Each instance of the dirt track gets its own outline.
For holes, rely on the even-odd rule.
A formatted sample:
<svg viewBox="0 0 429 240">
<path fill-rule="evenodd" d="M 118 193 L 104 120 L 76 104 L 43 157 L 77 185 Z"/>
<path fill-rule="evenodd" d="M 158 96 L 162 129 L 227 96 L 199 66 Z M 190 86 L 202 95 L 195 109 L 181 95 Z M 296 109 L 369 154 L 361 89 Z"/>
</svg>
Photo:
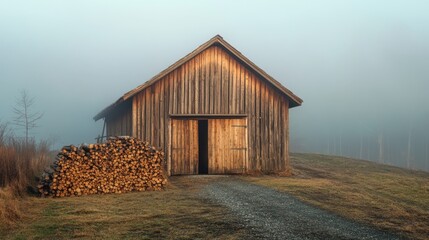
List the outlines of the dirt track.
<svg viewBox="0 0 429 240">
<path fill-rule="evenodd" d="M 201 194 L 204 198 L 227 207 L 237 216 L 242 220 L 242 224 L 251 231 L 254 238 L 259 239 L 401 239 L 400 237 L 354 222 L 306 204 L 295 198 L 285 193 L 281 193 L 271 189 L 246 182 L 234 177 L 222 177 L 217 181 L 213 182 L 205 187 Z"/>
</svg>

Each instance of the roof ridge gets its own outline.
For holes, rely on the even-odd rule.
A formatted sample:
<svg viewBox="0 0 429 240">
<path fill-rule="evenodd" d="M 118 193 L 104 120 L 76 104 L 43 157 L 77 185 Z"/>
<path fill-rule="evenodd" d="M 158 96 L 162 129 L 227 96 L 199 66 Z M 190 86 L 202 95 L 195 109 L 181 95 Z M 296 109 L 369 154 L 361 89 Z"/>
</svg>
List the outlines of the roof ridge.
<svg viewBox="0 0 429 240">
<path fill-rule="evenodd" d="M 186 55 L 162 71 L 157 74 L 147 81 L 133 89 L 127 92 L 116 101 L 112 104 L 107 107 L 97 114 L 93 119 L 96 121 L 102 118 L 112 109 L 117 105 L 127 100 L 132 97 L 139 92 L 150 86 L 191 59 L 197 55 L 210 47 L 216 43 L 219 43 L 223 47 L 231 54 L 238 58 L 242 62 L 263 78 L 265 79 L 287 96 L 287 97 L 293 101 L 291 105 L 292 107 L 302 105 L 302 100 L 291 91 L 285 87 L 283 85 L 268 74 L 251 61 L 240 52 L 227 42 L 225 41 L 221 35 L 217 34 L 209 40 L 199 46 L 191 52 Z"/>
</svg>

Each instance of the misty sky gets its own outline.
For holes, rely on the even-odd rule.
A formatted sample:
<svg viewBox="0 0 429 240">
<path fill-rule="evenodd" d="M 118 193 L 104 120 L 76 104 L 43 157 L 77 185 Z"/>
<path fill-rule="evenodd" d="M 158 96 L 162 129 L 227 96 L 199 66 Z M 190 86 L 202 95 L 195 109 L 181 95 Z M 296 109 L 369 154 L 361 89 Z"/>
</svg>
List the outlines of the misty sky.
<svg viewBox="0 0 429 240">
<path fill-rule="evenodd" d="M 60 1 L 54 0 L 32 1 L 0 1 L 0 122 L 12 121 L 12 107 L 21 90 L 25 89 L 36 98 L 36 110 L 44 112 L 44 116 L 34 134 L 39 138 L 55 139 L 57 146 L 90 142 L 101 132 L 102 123 L 92 121 L 93 116 L 123 94 L 149 79 L 218 33 L 251 60 L 304 100 L 303 106 L 291 110 L 291 136 L 296 150 L 307 151 L 305 138 L 333 131 L 376 131 L 390 125 L 396 128 L 417 125 L 427 132 L 429 119 L 429 1 L 384 1 L 380 0 L 356 1 L 194 1 L 113 1 Z"/>
</svg>

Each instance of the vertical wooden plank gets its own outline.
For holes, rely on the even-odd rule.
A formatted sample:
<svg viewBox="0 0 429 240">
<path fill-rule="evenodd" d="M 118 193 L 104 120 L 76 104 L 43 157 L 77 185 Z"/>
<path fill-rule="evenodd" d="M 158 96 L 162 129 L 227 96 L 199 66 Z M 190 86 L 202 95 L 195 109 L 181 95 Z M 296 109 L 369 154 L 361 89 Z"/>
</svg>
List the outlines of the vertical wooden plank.
<svg viewBox="0 0 429 240">
<path fill-rule="evenodd" d="M 141 92 L 142 96 L 141 105 L 142 103 L 141 110 L 141 121 L 142 135 L 142 139 L 143 141 L 147 141 L 148 140 L 146 134 L 146 111 L 147 107 L 146 100 L 146 92 L 145 90 Z"/>
<path fill-rule="evenodd" d="M 269 88 L 268 90 L 269 100 L 269 117 L 268 115 L 269 123 L 268 129 L 269 149 L 269 153 L 268 155 L 270 163 L 270 168 L 271 170 L 275 170 L 275 166 L 274 161 L 275 161 L 273 151 L 274 153 L 274 141 L 273 134 L 274 130 L 273 111 L 274 107 L 273 94 L 272 89 Z"/>
<path fill-rule="evenodd" d="M 249 160 L 250 162 L 249 155 L 249 147 L 248 138 L 247 136 L 249 132 L 249 122 L 248 118 L 244 118 L 246 119 L 243 119 L 246 126 L 244 134 L 246 134 L 246 136 L 242 139 L 245 139 L 246 140 L 243 147 L 245 147 L 247 149 L 244 154 L 245 160 L 246 161 L 245 172 L 248 172 L 249 170 Z"/>
<path fill-rule="evenodd" d="M 204 113 L 208 114 L 209 113 L 210 113 L 209 94 L 210 94 L 209 90 L 210 84 L 209 78 L 210 66 L 210 60 L 209 49 L 207 49 L 203 54 L 204 67 L 203 76 L 205 88 L 204 95 L 204 103 L 205 101 Z"/>
<path fill-rule="evenodd" d="M 227 125 L 228 121 L 223 119 L 218 119 L 219 122 L 221 126 L 220 130 L 218 133 L 218 143 L 220 148 L 219 161 L 219 165 L 220 173 L 224 174 L 226 171 L 226 157 L 225 155 L 229 153 L 229 152 L 226 145 L 227 145 L 229 138 L 229 131 L 227 131 Z"/>
<path fill-rule="evenodd" d="M 195 80 L 194 75 L 195 63 L 195 59 L 191 59 L 189 62 L 188 76 L 189 84 L 188 96 L 189 106 L 189 113 L 195 113 Z"/>
<path fill-rule="evenodd" d="M 151 123 L 150 119 L 151 115 L 151 100 L 150 91 L 147 90 L 149 89 L 145 89 L 145 120 L 144 124 L 145 128 L 145 140 L 151 142 L 150 136 L 151 134 Z"/>
<path fill-rule="evenodd" d="M 164 89 L 165 81 L 165 76 L 163 79 L 159 81 L 160 88 L 159 89 L 159 102 L 158 100 L 159 108 L 159 112 L 157 122 L 158 120 L 159 128 L 159 147 L 162 148 L 165 152 L 164 143 L 164 131 L 165 133 L 164 126 L 164 121 L 165 117 L 164 113 L 165 101 L 165 93 Z"/>
<path fill-rule="evenodd" d="M 190 60 L 190 61 L 186 63 L 185 79 L 186 81 L 186 100 L 187 104 L 186 105 L 186 113 L 188 113 L 188 114 L 192 112 L 192 108 L 193 102 L 191 101 L 192 93 L 192 81 L 191 77 L 192 65 L 192 60 Z"/>
<path fill-rule="evenodd" d="M 172 154 L 171 144 L 172 142 L 172 134 L 171 136 L 172 130 L 172 121 L 169 119 L 167 127 L 168 127 L 167 133 L 168 132 L 167 142 L 167 147 L 168 151 L 166 156 L 167 160 L 167 173 L 170 177 L 172 174 L 172 160 L 171 162 Z"/>
<path fill-rule="evenodd" d="M 214 100 L 214 109 L 213 113 L 220 113 L 220 94 L 222 85 L 220 81 L 219 73 L 220 61 L 219 63 L 218 47 L 215 46 L 213 49 L 214 49 L 214 72 L 213 81 L 214 81 L 213 85 L 215 97 Z"/>
<path fill-rule="evenodd" d="M 179 86 L 180 90 L 179 92 L 180 96 L 180 113 L 182 114 L 186 113 L 186 109 L 187 105 L 186 96 L 185 82 L 186 82 L 184 78 L 185 76 L 185 71 L 183 66 L 181 67 L 180 68 L 180 88 Z"/>
<path fill-rule="evenodd" d="M 208 53 L 208 70 L 206 78 L 207 78 L 208 86 L 208 95 L 207 93 L 208 99 L 208 105 L 209 103 L 208 113 L 212 113 L 214 112 L 213 109 L 214 105 L 213 98 L 213 60 L 212 61 L 213 57 L 212 48 L 208 48 L 211 50 Z"/>
<path fill-rule="evenodd" d="M 223 169 L 224 167 L 223 173 L 232 173 L 235 166 L 235 162 L 236 158 L 234 147 L 235 149 L 235 132 L 232 126 L 234 119 L 222 119 L 223 124 L 224 128 L 223 127 L 222 132 L 223 156 L 223 164 L 224 162 Z"/>
<path fill-rule="evenodd" d="M 168 113 L 169 115 L 175 113 L 174 108 L 176 104 L 175 96 L 174 73 L 170 73 L 168 79 L 169 79 L 168 83 L 169 100 L 168 99 L 169 108 Z"/>
<path fill-rule="evenodd" d="M 172 88 L 173 94 L 173 99 L 174 103 L 173 108 L 173 113 L 176 114 L 180 113 L 180 93 L 179 95 L 180 89 L 180 83 L 178 70 L 177 69 L 174 71 L 173 78 L 173 90 Z"/>
<path fill-rule="evenodd" d="M 188 62 L 183 65 L 183 72 L 184 90 L 184 97 L 185 101 L 184 109 L 184 113 L 189 114 L 190 112 L 190 107 L 191 104 L 189 100 L 190 94 L 189 95 L 190 87 L 189 70 L 190 66 L 189 62 Z"/>
<path fill-rule="evenodd" d="M 204 90 L 205 88 L 203 76 L 203 64 L 202 66 L 203 58 L 202 60 L 203 55 L 202 53 L 198 55 L 198 77 L 197 79 L 199 83 L 199 96 L 198 113 L 202 114 L 203 112 L 204 114 L 203 108 L 204 110 Z"/>
<path fill-rule="evenodd" d="M 206 102 L 206 112 L 207 114 L 211 113 L 211 108 L 212 102 L 210 101 L 211 99 L 211 81 L 211 48 L 210 48 L 205 51 L 207 51 L 205 55 L 206 55 L 205 59 L 206 63 L 205 74 L 206 94 L 205 92 Z"/>
<path fill-rule="evenodd" d="M 186 129 L 186 123 L 184 120 L 180 120 L 181 124 L 180 138 L 180 144 L 179 142 L 181 149 L 181 174 L 185 174 L 187 172 L 186 169 L 188 158 L 187 159 L 188 148 L 189 144 L 186 137 L 187 132 Z M 183 82 L 183 79 L 182 80 Z"/>
<path fill-rule="evenodd" d="M 220 154 L 222 154 L 222 151 L 220 143 L 220 134 L 222 126 L 220 120 L 218 119 L 213 119 L 214 125 L 214 141 L 215 141 L 213 145 L 214 151 L 214 173 L 218 174 L 221 173 L 221 159 Z"/>
<path fill-rule="evenodd" d="M 253 83 L 252 74 L 246 70 L 247 80 L 247 96 L 248 94 L 246 105 L 246 113 L 247 113 L 251 123 L 253 123 L 253 121 L 252 121 L 255 117 L 255 107 L 253 94 L 252 89 L 253 91 Z M 248 134 L 247 137 L 248 138 L 247 141 L 252 142 L 253 142 L 252 136 L 254 136 L 252 134 Z M 252 154 L 251 153 L 251 146 L 249 146 L 248 151 L 248 153 Z M 248 163 L 246 161 L 246 168 Z"/>
<path fill-rule="evenodd" d="M 175 158 L 173 159 L 174 163 L 175 170 L 175 174 L 177 174 L 181 173 L 182 169 L 181 170 L 182 162 L 181 163 L 182 159 L 181 153 L 182 155 L 182 149 L 179 149 L 180 144 L 181 140 L 180 138 L 181 136 L 182 122 L 178 120 L 174 120 L 175 122 L 173 134 L 173 139 L 175 139 L 175 143 L 173 146 L 173 150 L 175 153 Z"/>
<path fill-rule="evenodd" d="M 194 58 L 190 61 L 191 65 L 190 72 L 191 88 L 189 92 L 190 96 L 190 99 L 191 109 L 190 113 L 194 114 L 196 113 L 195 108 L 196 110 L 196 98 L 195 98 L 197 95 L 196 87 L 195 70 L 196 67 L 195 58 Z"/>
<path fill-rule="evenodd" d="M 229 70 L 228 72 L 229 60 L 227 55 L 224 51 L 220 52 L 222 53 L 221 63 L 222 63 L 221 67 L 222 77 L 222 84 L 223 82 L 222 89 L 222 94 L 223 96 L 221 102 L 222 100 L 222 113 L 226 113 L 225 114 L 229 113 Z"/>
<path fill-rule="evenodd" d="M 227 121 L 226 121 L 222 119 L 218 119 L 219 122 L 221 126 L 220 131 L 218 134 L 218 143 L 220 148 L 219 161 L 219 165 L 220 173 L 224 174 L 226 169 L 225 162 L 225 155 L 227 151 L 226 146 L 228 142 L 228 137 L 229 139 L 227 128 L 226 130 Z"/>
<path fill-rule="evenodd" d="M 217 59 L 216 63 L 217 69 L 217 84 L 218 88 L 217 109 L 217 113 L 222 113 L 223 103 L 224 99 L 223 98 L 223 94 L 222 94 L 224 89 L 223 88 L 222 69 L 222 60 L 221 49 L 220 47 L 216 47 L 217 51 Z"/>
<path fill-rule="evenodd" d="M 200 109 L 200 77 L 199 73 L 200 69 L 200 55 L 197 55 L 195 58 L 194 73 L 195 91 L 194 102 L 195 106 L 194 111 L 193 113 L 197 114 L 201 112 Z"/>
<path fill-rule="evenodd" d="M 266 169 L 266 160 L 267 162 L 266 155 L 266 150 L 267 146 L 266 141 L 267 141 L 265 131 L 266 120 L 266 116 L 265 111 L 266 113 L 265 89 L 265 85 L 263 84 L 261 84 L 261 120 L 260 125 L 261 133 L 260 138 L 261 136 L 261 168 L 264 172 Z"/>
<path fill-rule="evenodd" d="M 218 54 L 218 47 L 215 46 L 214 49 L 214 59 L 213 63 L 214 69 L 213 83 L 214 93 L 214 113 L 220 113 L 220 102 L 221 98 L 220 91 L 221 86 L 219 68 L 220 68 L 218 60 L 219 59 Z"/>
<path fill-rule="evenodd" d="M 141 134 L 140 129 L 141 125 L 140 121 L 141 115 L 141 93 L 140 93 L 135 96 L 136 102 L 136 137 L 139 139 L 141 139 Z"/>
<path fill-rule="evenodd" d="M 152 122 L 152 105 L 152 94 L 150 89 L 147 89 L 145 90 L 146 94 L 146 116 L 147 120 L 145 124 L 146 126 L 146 134 L 147 134 L 146 138 L 151 144 L 153 143 L 152 136 L 153 127 Z"/>
<path fill-rule="evenodd" d="M 237 114 L 236 108 L 237 96 L 236 92 L 237 92 L 236 75 L 236 60 L 232 58 L 231 65 L 230 63 L 230 67 L 231 83 L 231 100 L 230 98 L 231 104 L 231 113 L 233 114 Z"/>
<path fill-rule="evenodd" d="M 168 152 L 168 140 L 169 136 L 167 131 L 168 131 L 169 121 L 169 116 L 172 103 L 171 101 L 170 103 L 171 96 L 170 89 L 172 84 L 171 83 L 171 78 L 170 80 L 171 74 L 169 74 L 167 80 L 166 79 L 165 92 L 165 116 L 164 120 L 165 126 L 166 131 L 167 129 L 165 136 L 166 142 L 166 148 Z"/>
<path fill-rule="evenodd" d="M 170 169 L 171 175 L 173 175 L 177 173 L 177 160 L 178 162 L 177 154 L 177 150 L 175 149 L 177 145 L 177 124 L 176 120 L 172 119 L 171 122 L 171 127 L 170 138 L 171 144 L 170 146 L 171 150 L 170 167 L 171 165 Z"/>
<path fill-rule="evenodd" d="M 210 119 L 209 121 L 208 119 L 209 125 L 209 169 L 209 173 L 211 174 L 215 174 L 217 169 L 216 168 L 216 154 L 215 156 L 216 150 L 216 130 L 217 128 L 215 119 Z"/>
<path fill-rule="evenodd" d="M 285 114 L 284 118 L 286 119 L 286 123 L 284 124 L 286 131 L 285 129 L 286 134 L 285 132 L 286 139 L 285 144 L 285 157 L 286 155 L 285 164 L 285 169 L 289 169 L 290 167 L 289 147 L 289 104 L 286 100 L 286 103 L 284 107 Z"/>
<path fill-rule="evenodd" d="M 176 114 L 181 113 L 180 108 L 181 104 L 181 100 L 180 96 L 181 90 L 180 84 L 181 84 L 180 78 L 180 74 L 179 69 L 176 69 L 174 72 L 174 83 L 175 85 L 173 89 L 175 98 L 175 106 L 174 113 Z"/>
<path fill-rule="evenodd" d="M 222 54 L 221 49 L 220 47 L 216 47 L 217 51 L 217 62 L 216 60 L 217 71 L 217 113 L 223 113 L 223 107 L 225 99 L 223 97 L 224 86 L 223 84 L 222 61 Z"/>
<path fill-rule="evenodd" d="M 214 173 L 219 173 L 219 156 L 220 150 L 219 141 L 220 143 L 219 135 L 221 127 L 218 119 L 213 119 L 214 125 L 214 143 L 212 147 L 213 147 L 214 151 L 214 160 L 213 158 L 214 164 Z"/>
<path fill-rule="evenodd" d="M 240 159 L 240 152 L 238 149 L 240 146 L 239 142 L 240 140 L 238 136 L 239 128 L 235 126 L 239 124 L 236 119 L 226 119 L 228 127 L 227 130 L 229 133 L 228 140 L 229 150 L 229 154 L 227 155 L 231 156 L 229 160 L 228 171 L 228 172 L 235 173 L 238 168 L 240 167 L 238 163 L 239 163 Z"/>
<path fill-rule="evenodd" d="M 189 139 L 189 148 L 188 165 L 188 170 L 190 174 L 193 173 L 193 166 L 194 146 L 193 135 L 194 137 L 193 128 L 193 124 L 194 120 L 188 120 L 188 130 L 187 134 Z"/>
<path fill-rule="evenodd" d="M 176 156 L 175 162 L 176 166 L 176 174 L 181 174 L 183 171 L 182 167 L 183 165 L 183 155 L 182 157 L 183 151 L 182 146 L 181 144 L 183 143 L 181 138 L 182 136 L 183 122 L 179 120 L 175 120 L 176 122 L 176 131 L 174 132 L 174 136 L 176 139 L 176 145 L 174 146 L 176 150 L 175 150 L 177 155 Z"/>
<path fill-rule="evenodd" d="M 254 131 L 255 137 L 255 143 L 254 147 L 256 166 L 256 170 L 260 171 L 261 169 L 260 153 L 261 147 L 260 123 L 261 121 L 261 109 L 260 104 L 261 100 L 260 93 L 261 95 L 260 83 L 259 79 L 256 79 L 255 84 L 255 90 L 256 100 L 255 105 L 256 103 L 255 114 L 256 115 L 255 124 L 256 126 Z"/>
<path fill-rule="evenodd" d="M 154 88 L 152 88 L 152 99 L 151 97 L 152 105 L 152 112 L 151 116 L 152 120 L 152 137 L 151 135 L 152 140 L 152 144 L 156 146 L 158 148 L 160 147 L 159 142 L 159 93 L 159 88 L 160 82 L 158 82 L 150 86 Z"/>
<path fill-rule="evenodd" d="M 252 113 L 252 117 L 250 120 L 248 127 L 247 134 L 251 135 L 251 139 L 252 139 L 248 145 L 249 146 L 248 157 L 251 162 L 251 164 L 249 164 L 249 168 L 253 170 L 257 170 L 257 156 L 256 151 L 258 142 L 256 136 L 256 125 L 259 120 L 256 113 L 259 105 L 258 104 L 258 99 L 256 93 L 256 85 L 258 80 L 253 74 L 252 76 L 253 82 L 252 86 L 253 98 L 254 103 L 253 104 Z"/>
<path fill-rule="evenodd" d="M 236 113 L 238 114 L 242 113 L 240 111 L 241 93 L 241 80 L 240 69 L 240 65 L 237 61 L 236 64 L 235 70 L 236 84 L 236 94 L 237 92 L 236 99 Z"/>
<path fill-rule="evenodd" d="M 245 106 L 246 100 L 246 87 L 245 70 L 243 66 L 240 66 L 241 84 L 241 97 L 240 108 L 240 112 L 241 114 L 245 114 L 246 112 Z"/>
<path fill-rule="evenodd" d="M 273 90 L 273 107 L 272 114 L 273 112 L 272 119 L 272 130 L 273 128 L 271 135 L 272 133 L 273 145 L 273 150 L 272 155 L 274 166 L 275 171 L 280 171 L 278 162 L 279 158 L 278 153 L 279 148 L 277 135 L 278 130 L 277 115 L 278 117 L 277 110 L 278 106 L 277 101 L 277 95 Z"/>
<path fill-rule="evenodd" d="M 179 124 L 178 135 L 178 147 L 180 147 L 179 155 L 179 159 L 178 164 L 179 162 L 179 166 L 178 168 L 180 172 L 180 174 L 183 174 L 185 171 L 184 167 L 186 163 L 186 150 L 184 145 L 186 145 L 186 143 L 184 141 L 184 133 L 185 135 L 184 128 L 185 128 L 184 121 L 182 120 L 178 120 Z"/>
<path fill-rule="evenodd" d="M 232 70 L 231 72 L 233 58 L 226 54 L 227 58 L 227 63 L 228 61 L 226 68 L 227 68 L 228 86 L 228 108 L 227 113 L 229 114 L 233 114 L 232 106 L 233 96 L 233 87 Z"/>
<path fill-rule="evenodd" d="M 137 126 L 136 122 L 137 116 L 137 96 L 139 95 L 132 97 L 132 135 L 133 137 L 137 137 L 136 130 L 136 126 Z"/>
<path fill-rule="evenodd" d="M 198 174 L 199 155 L 199 147 L 198 142 L 199 144 L 198 131 L 198 120 L 194 120 L 193 123 L 193 138 L 194 142 L 193 147 L 194 147 L 193 164 L 193 174 Z"/>
<path fill-rule="evenodd" d="M 282 128 L 281 123 L 281 100 L 282 96 L 278 96 L 277 116 L 277 124 L 278 129 L 277 138 L 277 142 L 278 146 L 280 146 L 278 150 L 278 162 L 279 170 L 282 171 L 284 170 L 282 164 L 282 156 L 283 158 L 282 151 L 282 146 L 281 135 L 282 133 L 281 128 Z"/>
<path fill-rule="evenodd" d="M 213 151 L 214 145 L 214 140 L 213 142 L 214 137 L 214 133 L 213 131 L 214 127 L 213 125 L 214 123 L 212 119 L 209 119 L 208 122 L 208 172 L 209 174 L 213 174 L 213 170 L 214 166 L 213 162 L 214 162 L 213 155 L 214 149 Z"/>
<path fill-rule="evenodd" d="M 189 148 L 188 165 L 189 163 L 188 169 L 188 173 L 191 174 L 193 173 L 193 168 L 194 160 L 193 162 L 194 150 L 194 142 L 193 135 L 194 137 L 193 128 L 193 124 L 194 120 L 188 120 L 188 132 L 187 132 L 189 140 Z"/>
<path fill-rule="evenodd" d="M 273 170 L 271 168 L 269 154 L 270 145 L 269 130 L 270 121 L 269 114 L 270 106 L 269 95 L 269 91 L 268 86 L 265 86 L 264 91 L 264 101 L 265 109 L 266 109 L 264 114 L 265 116 L 265 122 L 264 127 L 265 135 L 264 139 L 269 142 L 266 145 L 265 155 L 266 167 L 267 170 L 269 171 Z"/>
<path fill-rule="evenodd" d="M 279 152 L 280 155 L 279 160 L 279 166 L 281 170 L 285 170 L 283 169 L 284 165 L 284 144 L 283 136 L 284 138 L 283 131 L 284 126 L 283 115 L 283 100 L 281 96 L 279 99 L 279 114 L 278 112 L 279 118 L 279 147 L 280 145 Z"/>
</svg>

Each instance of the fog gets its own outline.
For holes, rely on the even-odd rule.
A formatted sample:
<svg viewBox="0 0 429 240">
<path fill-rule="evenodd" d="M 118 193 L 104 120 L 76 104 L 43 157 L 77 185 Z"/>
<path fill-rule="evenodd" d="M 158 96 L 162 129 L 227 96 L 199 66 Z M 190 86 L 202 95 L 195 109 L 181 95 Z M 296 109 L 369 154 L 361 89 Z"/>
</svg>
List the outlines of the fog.
<svg viewBox="0 0 429 240">
<path fill-rule="evenodd" d="M 46 1 L 0 1 L 0 122 L 12 122 L 15 100 L 24 88 L 36 101 L 34 110 L 45 113 L 38 126 L 32 133 L 37 139 L 50 139 L 55 142 L 54 147 L 93 141 L 102 130 L 102 122 L 93 122 L 92 117 L 123 94 L 144 82 L 218 33 L 256 64 L 304 100 L 303 106 L 291 109 L 291 150 L 295 152 L 311 152 L 340 155 L 371 160 L 416 169 L 429 170 L 429 26 L 429 3 L 425 1 L 200 1 L 185 1 L 181 3 L 170 1 Z M 17 129 L 17 135 L 24 134 Z"/>
</svg>

